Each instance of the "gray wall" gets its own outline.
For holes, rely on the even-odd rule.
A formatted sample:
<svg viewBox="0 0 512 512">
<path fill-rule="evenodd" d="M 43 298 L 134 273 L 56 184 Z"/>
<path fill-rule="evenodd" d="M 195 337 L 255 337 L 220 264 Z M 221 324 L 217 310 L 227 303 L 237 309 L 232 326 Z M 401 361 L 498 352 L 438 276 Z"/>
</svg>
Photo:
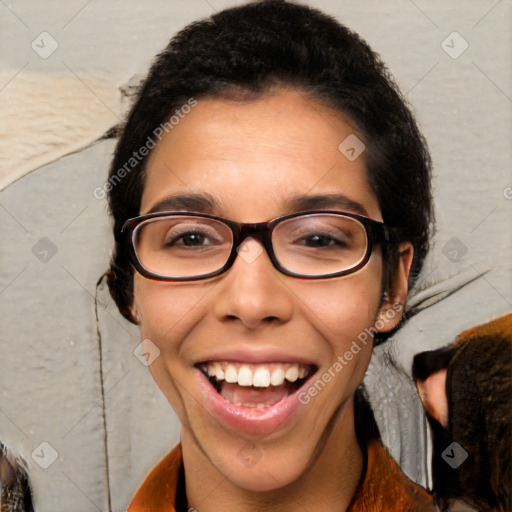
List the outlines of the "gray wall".
<svg viewBox="0 0 512 512">
<path fill-rule="evenodd" d="M 215 0 L 128 2 L 73 1 L 47 2 L 26 1 L 0 3 L 1 68 L 0 75 L 0 178 L 4 187 L 0 195 L 0 227 L 2 238 L 0 257 L 0 438 L 27 459 L 34 486 L 37 511 L 123 511 L 144 475 L 179 440 L 179 423 L 144 366 L 133 353 L 139 344 L 138 331 L 119 316 L 103 283 L 96 285 L 107 265 L 111 245 L 110 224 L 103 201 L 93 197 L 93 190 L 104 183 L 114 140 L 96 140 L 122 117 L 127 105 L 126 85 L 135 74 L 144 71 L 172 34 L 192 20 L 238 2 Z M 386 445 L 410 476 L 424 484 L 428 482 L 428 432 L 408 376 L 413 353 L 445 344 L 465 328 L 512 309 L 510 254 L 512 247 L 511 105 L 512 99 L 510 1 L 403 1 L 399 2 L 312 0 L 308 3 L 329 12 L 365 37 L 386 61 L 416 113 L 433 153 L 438 230 L 433 249 L 411 304 L 418 313 L 388 345 L 377 349 L 366 379 Z M 389 370 L 388 356 L 399 362 L 398 370 Z"/>
</svg>

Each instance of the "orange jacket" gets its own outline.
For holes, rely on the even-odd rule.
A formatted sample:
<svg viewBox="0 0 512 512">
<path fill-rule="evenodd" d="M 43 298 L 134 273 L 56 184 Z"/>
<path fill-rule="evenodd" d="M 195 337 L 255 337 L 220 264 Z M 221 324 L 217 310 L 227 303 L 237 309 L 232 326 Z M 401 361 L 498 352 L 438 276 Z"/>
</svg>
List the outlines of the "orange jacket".
<svg viewBox="0 0 512 512">
<path fill-rule="evenodd" d="M 363 482 L 357 490 L 347 512 L 432 512 L 436 510 L 431 495 L 421 487 L 414 483 L 403 474 L 380 441 L 373 439 L 367 445 L 367 468 Z M 178 487 L 184 483 L 180 481 L 180 473 L 182 469 L 182 460 L 181 445 L 178 444 L 171 452 L 166 455 L 148 475 L 138 490 L 128 507 L 127 512 L 187 512 L 175 508 Z"/>
</svg>

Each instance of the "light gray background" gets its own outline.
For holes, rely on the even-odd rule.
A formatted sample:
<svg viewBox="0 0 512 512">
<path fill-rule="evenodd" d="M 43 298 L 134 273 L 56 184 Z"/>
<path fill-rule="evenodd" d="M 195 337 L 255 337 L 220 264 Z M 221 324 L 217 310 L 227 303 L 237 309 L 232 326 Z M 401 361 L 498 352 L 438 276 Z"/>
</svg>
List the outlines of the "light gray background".
<svg viewBox="0 0 512 512">
<path fill-rule="evenodd" d="M 2 171 L 7 184 L 0 196 L 1 251 L 0 256 L 0 438 L 27 459 L 34 487 L 37 511 L 123 511 L 147 471 L 179 440 L 179 424 L 145 367 L 133 354 L 139 342 L 137 330 L 119 317 L 104 285 L 95 286 L 107 265 L 111 244 L 110 225 L 104 201 L 93 198 L 93 190 L 104 183 L 114 140 L 94 141 L 123 115 L 123 90 L 135 74 L 145 71 L 154 55 L 164 47 L 171 35 L 189 22 L 239 2 L 223 0 L 125 2 L 75 1 L 45 2 L 0 0 L 1 81 L 0 97 L 4 158 L 21 162 Z M 410 305 L 419 312 L 389 344 L 376 350 L 366 381 L 386 445 L 408 474 L 422 484 L 428 483 L 429 436 L 408 376 L 414 353 L 448 343 L 460 330 L 512 309 L 510 254 L 512 246 L 511 222 L 512 198 L 511 155 L 511 1 L 361 1 L 309 0 L 309 4 L 324 10 L 361 34 L 384 58 L 416 113 L 434 157 L 438 231 L 432 252 Z M 58 43 L 57 51 L 44 60 L 30 46 L 46 30 Z M 54 136 L 42 161 L 48 164 L 12 181 L 33 168 L 24 155 L 42 153 L 38 145 L 44 136 Z M 11 106 L 21 93 L 31 110 L 18 113 L 29 121 L 20 126 Z M 65 135 L 84 127 L 78 146 Z M 81 97 L 64 113 L 59 109 L 65 99 Z M 41 87 L 26 87 L 36 76 L 48 91 L 41 96 Z M 465 40 L 470 47 L 455 59 Z M 16 144 L 9 141 L 10 133 L 18 137 Z M 44 119 L 37 113 L 45 107 Z"/>
</svg>

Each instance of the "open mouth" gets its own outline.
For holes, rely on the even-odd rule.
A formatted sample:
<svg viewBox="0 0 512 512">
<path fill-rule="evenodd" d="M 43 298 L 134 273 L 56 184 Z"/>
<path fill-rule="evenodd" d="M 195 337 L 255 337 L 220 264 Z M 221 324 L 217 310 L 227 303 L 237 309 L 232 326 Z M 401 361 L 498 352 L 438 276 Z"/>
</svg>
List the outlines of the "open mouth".
<svg viewBox="0 0 512 512">
<path fill-rule="evenodd" d="M 233 404 L 249 407 L 262 408 L 274 405 L 296 392 L 317 370 L 316 366 L 297 363 L 277 363 L 257 364 L 223 361 L 207 361 L 195 365 L 204 375 L 215 390 L 219 394 L 227 401 Z"/>
</svg>

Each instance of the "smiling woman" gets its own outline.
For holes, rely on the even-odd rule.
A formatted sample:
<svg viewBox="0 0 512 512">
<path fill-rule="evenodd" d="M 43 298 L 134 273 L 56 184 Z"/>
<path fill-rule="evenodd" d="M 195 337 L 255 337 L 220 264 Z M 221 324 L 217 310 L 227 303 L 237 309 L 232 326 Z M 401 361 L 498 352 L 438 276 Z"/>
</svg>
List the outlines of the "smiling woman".
<svg viewBox="0 0 512 512">
<path fill-rule="evenodd" d="M 115 248 L 108 277 L 109 288 L 122 314 L 138 326 L 145 344 L 157 347 L 161 355 L 149 366 L 152 375 L 182 421 L 181 442 L 149 475 L 132 500 L 129 511 L 195 509 L 201 512 L 224 510 L 306 510 L 433 510 L 431 496 L 404 476 L 383 447 L 361 384 L 371 356 L 373 343 L 352 346 L 361 333 L 378 331 L 375 337 L 381 341 L 399 326 L 409 288 L 421 268 L 428 246 L 431 223 L 430 162 L 428 152 L 411 114 L 380 60 L 358 36 L 314 8 L 273 0 L 225 10 L 180 32 L 155 62 L 124 127 L 111 168 L 111 178 L 132 158 L 131 172 L 109 189 L 109 202 L 114 221 Z M 196 103 L 177 123 L 165 123 L 193 98 Z M 157 132 L 158 141 L 147 155 L 132 159 Z M 319 379 L 325 384 L 306 401 L 299 398 Z M 331 371 L 340 355 L 352 354 L 338 372 Z"/>
</svg>

